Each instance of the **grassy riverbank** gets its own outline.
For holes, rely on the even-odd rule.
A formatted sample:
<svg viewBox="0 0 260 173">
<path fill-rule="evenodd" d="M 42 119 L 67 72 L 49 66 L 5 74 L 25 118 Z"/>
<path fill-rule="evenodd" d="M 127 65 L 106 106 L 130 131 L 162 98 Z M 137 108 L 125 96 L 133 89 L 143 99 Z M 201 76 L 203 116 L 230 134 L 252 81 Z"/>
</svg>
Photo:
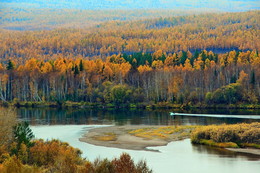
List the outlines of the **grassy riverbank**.
<svg viewBox="0 0 260 173">
<path fill-rule="evenodd" d="M 216 147 L 227 148 L 242 148 L 249 147 L 256 148 L 260 149 L 260 123 L 253 123 L 249 124 L 241 123 L 243 124 L 225 125 L 227 124 L 221 125 L 217 125 L 203 126 L 199 127 L 192 131 L 191 138 L 192 143 L 199 144 L 208 145 Z"/>
<path fill-rule="evenodd" d="M 110 103 L 102 103 L 94 102 L 96 103 L 86 102 L 74 102 L 70 101 L 60 102 L 59 101 L 55 102 L 32 102 L 18 101 L 14 101 L 12 102 L 0 102 L 0 105 L 6 107 L 10 106 L 32 108 L 48 107 L 65 108 L 89 108 L 110 109 L 117 109 L 121 108 L 132 109 L 175 109 L 173 108 L 190 109 L 200 108 L 209 109 L 260 109 L 260 105 L 258 104 L 242 104 L 244 103 L 238 104 L 213 104 L 215 105 L 203 103 L 196 104 L 186 103 L 182 104 L 178 104 L 166 102 L 159 102 L 155 103 L 149 102 L 131 103 L 117 104 L 112 102 Z"/>
</svg>

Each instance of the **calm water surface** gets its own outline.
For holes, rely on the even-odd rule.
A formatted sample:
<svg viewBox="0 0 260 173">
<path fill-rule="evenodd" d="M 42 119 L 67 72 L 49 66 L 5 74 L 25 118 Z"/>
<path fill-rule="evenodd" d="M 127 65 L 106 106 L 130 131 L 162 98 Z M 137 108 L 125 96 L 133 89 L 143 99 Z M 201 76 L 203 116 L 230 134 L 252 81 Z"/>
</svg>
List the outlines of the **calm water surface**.
<svg viewBox="0 0 260 173">
<path fill-rule="evenodd" d="M 17 109 L 20 119 L 29 121 L 37 138 L 50 139 L 54 138 L 67 142 L 74 147 L 78 148 L 83 151 L 83 156 L 92 161 L 98 157 L 111 159 L 119 156 L 123 152 L 128 152 L 135 161 L 143 159 L 147 161 L 148 166 L 152 168 L 155 173 L 186 173 L 190 172 L 195 173 L 228 173 L 233 172 L 240 173 L 257 173 L 260 169 L 260 157 L 248 154 L 237 153 L 221 149 L 212 148 L 199 145 L 192 145 L 189 140 L 179 141 L 170 143 L 166 146 L 158 147 L 152 147 L 150 148 L 160 152 L 126 150 L 96 146 L 81 142 L 78 139 L 90 129 L 110 125 L 140 124 L 155 125 L 176 125 L 199 124 L 205 125 L 210 124 L 220 124 L 224 123 L 231 124 L 243 122 L 260 122 L 260 120 L 255 120 L 235 118 L 194 117 L 190 116 L 169 116 L 170 111 L 181 113 L 182 112 L 189 113 L 239 115 L 260 115 L 259 111 L 229 110 L 194 110 L 190 111 L 174 110 L 163 111 L 125 110 L 65 110 L 45 108 L 37 109 Z"/>
<path fill-rule="evenodd" d="M 19 118 L 30 121 L 31 124 L 36 125 L 46 125 L 85 124 L 100 124 L 109 125 L 107 124 L 120 125 L 130 124 L 137 125 L 145 124 L 148 125 L 181 125 L 198 124 L 202 125 L 215 124 L 220 124 L 224 123 L 231 124 L 245 122 L 251 122 L 260 121 L 260 120 L 243 119 L 235 118 L 225 118 L 203 117 L 181 116 L 170 116 L 169 112 L 187 113 L 202 114 L 214 114 L 237 115 L 260 115 L 260 110 L 213 110 L 215 109 L 201 110 L 199 109 L 186 111 L 184 110 L 165 110 L 161 111 L 133 110 L 98 110 L 76 109 L 63 109 L 41 108 L 21 108 L 17 110 Z"/>
<path fill-rule="evenodd" d="M 79 148 L 83 152 L 83 156 L 92 161 L 94 161 L 96 157 L 113 159 L 115 157 L 119 157 L 122 152 L 128 152 L 136 162 L 140 160 L 146 160 L 149 167 L 153 169 L 155 173 L 209 173 L 228 173 L 232 172 L 241 173 L 257 173 L 260 169 L 260 158 L 252 155 L 242 154 L 219 149 L 215 149 L 208 147 L 197 145 L 192 145 L 189 139 L 170 143 L 166 146 L 158 147 L 149 147 L 160 152 L 127 150 L 105 147 L 91 145 L 78 140 L 87 130 L 101 126 L 103 125 L 56 125 L 48 126 L 44 125 L 42 126 L 32 126 L 33 131 L 38 138 L 49 139 L 53 138 L 68 142 L 71 146 Z"/>
</svg>

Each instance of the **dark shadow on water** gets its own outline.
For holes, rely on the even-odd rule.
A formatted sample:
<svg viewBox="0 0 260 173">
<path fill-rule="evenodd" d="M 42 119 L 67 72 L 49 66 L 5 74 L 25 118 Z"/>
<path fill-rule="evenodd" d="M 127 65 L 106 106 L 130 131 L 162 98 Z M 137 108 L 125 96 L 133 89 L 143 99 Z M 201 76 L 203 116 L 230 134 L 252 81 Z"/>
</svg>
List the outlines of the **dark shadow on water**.
<svg viewBox="0 0 260 173">
<path fill-rule="evenodd" d="M 105 110 L 83 109 L 67 109 L 45 108 L 19 108 L 17 110 L 19 118 L 28 121 L 33 125 L 42 124 L 54 125 L 77 124 L 93 124 L 116 125 L 124 125 L 128 124 L 135 125 L 198 125 L 221 124 L 225 123 L 228 124 L 232 124 L 246 122 L 248 123 L 253 122 L 259 122 L 259 120 L 246 119 L 230 118 L 199 117 L 183 116 L 170 116 L 169 113 L 170 112 L 205 114 L 229 114 L 254 115 L 259 114 L 259 110 L 230 110 L 215 110 L 209 109 L 181 110 L 143 110 L 139 109 L 133 110 L 126 109 L 112 110 Z"/>
<path fill-rule="evenodd" d="M 245 158 L 250 161 L 256 161 L 260 160 L 260 156 L 258 155 L 251 154 L 238 152 L 230 151 L 226 149 L 222 148 L 212 147 L 203 145 L 193 144 L 192 143 L 192 148 L 194 152 L 203 153 L 210 155 L 215 155 L 219 157 L 232 158 Z"/>
</svg>

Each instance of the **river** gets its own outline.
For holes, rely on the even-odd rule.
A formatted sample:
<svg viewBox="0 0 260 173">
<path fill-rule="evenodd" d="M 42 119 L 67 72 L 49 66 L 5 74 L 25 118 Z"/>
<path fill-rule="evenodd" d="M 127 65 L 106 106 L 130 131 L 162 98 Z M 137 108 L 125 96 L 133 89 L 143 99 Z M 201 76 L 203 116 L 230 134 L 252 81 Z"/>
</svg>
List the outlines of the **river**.
<svg viewBox="0 0 260 173">
<path fill-rule="evenodd" d="M 242 115 L 249 115 L 254 116 L 260 115 L 260 110 L 243 110 L 229 109 L 231 110 L 223 109 L 218 110 L 214 109 L 205 109 L 183 110 L 178 109 L 168 110 L 126 110 L 122 109 L 118 110 L 103 110 L 91 109 L 93 110 L 85 109 L 67 109 L 45 108 L 21 108 L 17 109 L 18 117 L 24 120 L 28 121 L 33 125 L 70 125 L 75 124 L 79 125 L 82 124 L 89 125 L 93 124 L 108 125 L 124 125 L 128 124 L 137 125 L 198 125 L 223 124 L 222 123 L 230 124 L 246 122 L 248 123 L 253 122 L 259 122 L 260 120 L 254 119 L 234 118 L 220 117 L 215 117 L 181 116 L 182 115 L 174 116 L 170 116 L 169 112 L 173 112 L 195 114 L 209 114 Z"/>
<path fill-rule="evenodd" d="M 108 111 L 100 110 L 69 110 L 47 109 L 17 109 L 19 118 L 30 122 L 33 131 L 37 138 L 50 139 L 54 138 L 67 142 L 74 147 L 78 148 L 83 152 L 82 156 L 92 161 L 98 157 L 111 159 L 119 156 L 123 152 L 129 153 L 134 160 L 137 161 L 142 159 L 147 161 L 148 166 L 153 169 L 155 173 L 185 173 L 189 172 L 196 173 L 204 173 L 208 172 L 215 173 L 228 173 L 233 172 L 240 173 L 257 173 L 260 169 L 260 157 L 248 154 L 236 153 L 222 149 L 218 149 L 199 145 L 192 145 L 189 139 L 170 143 L 166 146 L 148 148 L 160 151 L 159 152 L 127 150 L 105 147 L 91 145 L 77 140 L 90 129 L 110 125 L 140 124 L 155 125 L 210 124 L 249 122 L 254 122 L 259 120 L 236 118 L 193 117 L 191 116 L 177 116 L 173 117 L 169 115 L 169 111 L 152 111 L 136 110 L 128 111 L 122 110 L 118 111 L 112 110 Z M 237 111 L 237 113 L 224 111 L 225 114 L 257 115 L 260 112 L 241 112 Z M 203 111 L 200 113 L 215 113 L 219 114 L 222 112 L 215 112 L 211 110 Z M 199 113 L 201 112 L 198 110 L 183 112 L 188 113 Z M 180 112 L 182 110 L 174 110 Z"/>
</svg>

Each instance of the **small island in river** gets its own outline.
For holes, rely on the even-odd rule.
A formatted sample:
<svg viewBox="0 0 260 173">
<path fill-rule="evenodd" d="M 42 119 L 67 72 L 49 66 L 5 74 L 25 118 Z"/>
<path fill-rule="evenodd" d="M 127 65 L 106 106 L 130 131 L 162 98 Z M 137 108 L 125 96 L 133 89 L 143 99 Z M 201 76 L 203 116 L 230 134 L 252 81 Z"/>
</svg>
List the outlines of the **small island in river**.
<svg viewBox="0 0 260 173">
<path fill-rule="evenodd" d="M 175 126 L 177 127 L 172 126 L 164 127 L 166 126 L 131 125 L 127 125 L 125 126 L 114 126 L 98 128 L 92 129 L 85 134 L 80 140 L 80 141 L 89 143 L 95 145 L 125 149 L 140 150 L 148 150 L 147 147 L 156 146 L 162 146 L 166 145 L 170 142 L 184 139 L 189 138 L 191 130 L 196 126 Z"/>
<path fill-rule="evenodd" d="M 231 151 L 238 152 L 248 153 L 253 154 L 260 155 L 259 142 L 257 138 L 259 131 L 258 127 L 260 123 L 252 123 L 249 128 L 247 124 L 227 125 L 196 126 L 159 126 L 137 125 L 113 126 L 97 128 L 89 130 L 80 140 L 80 141 L 95 145 L 109 147 L 134 150 L 151 150 L 146 147 L 159 146 L 164 146 L 171 142 L 191 138 L 192 143 L 196 144 L 209 145 L 209 146 L 225 148 Z M 209 131 L 212 130 L 210 133 L 217 137 L 203 136 L 205 130 Z M 249 140 L 255 143 L 238 140 L 239 136 L 237 135 L 241 135 L 242 140 Z M 252 127 L 255 127 L 255 134 L 248 132 L 248 130 L 252 131 Z M 237 141 L 229 141 L 233 139 L 228 135 L 235 137 Z M 236 133 L 236 128 L 240 128 L 240 132 Z M 213 130 L 217 130 L 215 135 Z M 245 135 L 249 135 L 246 137 Z"/>
</svg>

